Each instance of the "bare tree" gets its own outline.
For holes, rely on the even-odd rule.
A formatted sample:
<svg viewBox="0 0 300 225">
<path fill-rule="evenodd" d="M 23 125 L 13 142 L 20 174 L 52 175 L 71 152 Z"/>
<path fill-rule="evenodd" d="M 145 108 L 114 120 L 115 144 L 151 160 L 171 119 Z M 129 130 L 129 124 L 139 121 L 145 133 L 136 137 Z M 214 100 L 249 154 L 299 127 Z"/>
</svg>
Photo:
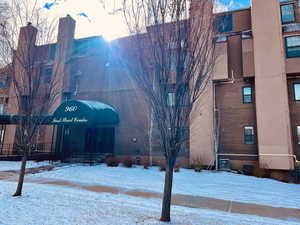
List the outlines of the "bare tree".
<svg viewBox="0 0 300 225">
<path fill-rule="evenodd" d="M 214 30 L 213 0 L 198 1 L 178 0 L 123 0 L 123 12 L 131 35 L 127 40 L 126 44 L 123 43 L 124 53 L 123 61 L 129 59 L 126 64 L 132 77 L 145 95 L 150 106 L 155 123 L 159 130 L 161 147 L 166 163 L 165 181 L 161 217 L 161 221 L 170 221 L 170 212 L 173 176 L 173 172 L 179 152 L 188 146 L 189 134 L 188 130 L 190 117 L 194 105 L 199 103 L 201 94 L 209 80 L 214 64 L 215 59 L 213 39 Z M 194 14 L 190 17 L 190 8 Z"/>
<path fill-rule="evenodd" d="M 13 196 L 21 196 L 24 179 L 27 159 L 35 143 L 37 133 L 39 126 L 45 122 L 47 111 L 56 96 L 54 89 L 55 86 L 54 81 L 46 84 L 41 81 L 42 77 L 41 71 L 42 62 L 45 57 L 45 52 L 38 51 L 39 45 L 47 44 L 53 41 L 54 32 L 56 29 L 56 23 L 43 17 L 43 9 L 38 7 L 38 0 L 33 1 L 23 0 L 11 0 L 9 6 L 9 10 L 7 15 L 7 19 L 0 24 L 0 37 L 1 41 L 0 48 L 0 56 L 3 63 L 9 71 L 11 81 L 10 90 L 10 105 L 15 113 L 20 115 L 16 120 L 16 141 L 15 145 L 17 149 L 22 155 L 22 160 L 17 189 Z"/>
</svg>

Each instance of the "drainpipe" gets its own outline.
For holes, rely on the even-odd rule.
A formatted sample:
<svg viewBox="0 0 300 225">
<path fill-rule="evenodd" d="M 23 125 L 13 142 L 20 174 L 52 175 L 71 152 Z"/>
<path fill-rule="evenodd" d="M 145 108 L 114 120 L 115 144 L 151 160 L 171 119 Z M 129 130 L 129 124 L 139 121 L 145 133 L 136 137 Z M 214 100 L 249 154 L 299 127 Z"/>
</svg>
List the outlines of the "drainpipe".
<svg viewBox="0 0 300 225">
<path fill-rule="evenodd" d="M 219 143 L 218 142 L 217 131 L 218 127 L 217 124 L 216 111 L 217 113 L 216 104 L 216 98 L 215 100 L 216 92 L 216 85 L 213 81 L 213 131 L 214 143 L 215 159 L 215 169 L 218 170 L 218 147 Z"/>
<path fill-rule="evenodd" d="M 151 167 L 153 162 L 152 155 L 152 141 L 153 125 L 153 111 L 151 108 L 150 112 L 151 110 L 150 115 L 150 120 L 149 135 L 149 161 Z"/>
<path fill-rule="evenodd" d="M 215 159 L 216 161 L 215 166 L 216 164 L 215 169 L 218 170 L 218 156 L 222 154 L 220 154 L 218 153 L 219 139 L 219 130 L 218 132 L 219 126 L 218 124 L 220 121 L 219 117 L 217 120 L 216 116 L 216 112 L 218 112 L 218 118 L 219 116 L 219 111 L 216 106 L 216 86 L 219 84 L 233 84 L 235 81 L 232 73 L 232 77 L 230 80 L 226 81 L 221 81 L 217 83 L 214 83 L 213 81 L 213 123 L 214 141 Z M 223 153 L 222 155 L 224 155 Z"/>
<path fill-rule="evenodd" d="M 295 161 L 296 163 L 300 163 L 300 161 L 298 160 L 296 155 L 284 154 L 260 154 L 258 155 L 265 156 L 272 156 L 283 157 L 287 156 L 288 157 L 292 157 Z"/>
</svg>

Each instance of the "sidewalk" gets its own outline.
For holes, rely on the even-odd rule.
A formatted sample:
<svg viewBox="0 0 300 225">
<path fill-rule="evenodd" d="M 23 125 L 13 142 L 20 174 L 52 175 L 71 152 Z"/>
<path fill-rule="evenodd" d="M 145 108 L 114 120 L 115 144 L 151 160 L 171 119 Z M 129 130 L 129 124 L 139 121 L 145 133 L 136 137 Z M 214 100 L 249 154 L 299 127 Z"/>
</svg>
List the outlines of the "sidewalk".
<svg viewBox="0 0 300 225">
<path fill-rule="evenodd" d="M 232 213 L 253 215 L 278 219 L 282 219 L 293 218 L 300 220 L 300 209 L 286 208 L 279 208 L 265 205 L 251 204 L 218 199 L 197 196 L 177 194 L 173 194 L 172 197 L 172 204 L 174 205 L 187 207 L 192 208 L 196 208 L 217 210 Z M 122 188 L 106 186 L 97 185 L 93 186 L 84 185 L 76 183 L 66 181 L 62 180 L 38 179 L 26 179 L 25 182 L 41 184 L 48 185 L 56 185 L 63 186 L 71 188 L 76 188 L 94 192 L 105 193 L 117 194 L 121 194 L 143 198 L 162 198 L 162 194 L 153 192 L 142 191 L 138 190 L 131 190 Z M 17 180 L 16 173 L 11 171 L 9 172 L 0 172 L 0 180 L 14 182 Z M 33 172 L 37 172 L 40 170 L 36 170 Z"/>
</svg>

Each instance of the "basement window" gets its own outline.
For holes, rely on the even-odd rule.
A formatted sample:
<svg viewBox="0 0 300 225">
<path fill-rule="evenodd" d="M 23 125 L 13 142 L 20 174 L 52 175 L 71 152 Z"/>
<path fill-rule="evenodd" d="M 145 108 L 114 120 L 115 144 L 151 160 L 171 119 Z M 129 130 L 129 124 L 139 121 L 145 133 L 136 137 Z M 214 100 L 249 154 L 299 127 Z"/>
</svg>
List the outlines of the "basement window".
<svg viewBox="0 0 300 225">
<path fill-rule="evenodd" d="M 255 144 L 255 138 L 254 127 L 252 126 L 245 126 L 244 129 L 244 143 L 247 144 Z"/>
<path fill-rule="evenodd" d="M 244 104 L 248 104 L 252 103 L 252 87 L 250 86 L 246 86 L 248 87 L 243 87 L 243 102 Z"/>
<path fill-rule="evenodd" d="M 295 20 L 294 4 L 287 4 L 279 6 L 281 7 L 281 17 L 282 23 L 287 23 L 294 22 Z"/>
</svg>

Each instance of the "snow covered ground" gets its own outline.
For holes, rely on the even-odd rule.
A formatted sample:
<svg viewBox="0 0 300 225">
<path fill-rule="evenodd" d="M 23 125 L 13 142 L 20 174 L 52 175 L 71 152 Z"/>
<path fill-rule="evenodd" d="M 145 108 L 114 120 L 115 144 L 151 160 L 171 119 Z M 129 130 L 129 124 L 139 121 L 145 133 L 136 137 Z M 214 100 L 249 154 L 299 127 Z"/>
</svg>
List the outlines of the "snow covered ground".
<svg viewBox="0 0 300 225">
<path fill-rule="evenodd" d="M 0 161 L 0 171 L 17 170 L 19 170 L 21 166 L 21 162 L 5 161 Z M 47 161 L 40 162 L 28 161 L 27 164 L 26 168 L 34 168 L 44 166 L 51 165 L 53 164 Z"/>
<path fill-rule="evenodd" d="M 15 183 L 0 182 L 0 225 L 98 225 L 166 225 L 157 220 L 160 215 L 161 200 L 157 199 L 146 199 L 127 196 L 120 194 L 116 195 L 103 193 L 96 193 L 83 190 L 61 187 L 53 185 L 36 184 L 26 183 L 23 196 L 16 198 L 11 197 L 12 190 L 15 190 Z M 299 225 L 300 222 L 290 220 L 281 220 L 254 216 L 233 214 L 224 212 L 209 210 L 194 209 L 183 207 L 172 207 L 172 221 L 169 225 Z M 150 174 L 156 172 L 150 170 Z"/>
<path fill-rule="evenodd" d="M 273 206 L 275 207 L 300 208 L 300 185 L 283 183 L 270 179 L 266 179 L 247 176 L 223 172 L 204 171 L 197 173 L 192 170 L 181 169 L 179 173 L 175 173 L 174 180 L 173 193 L 192 195 L 249 203 Z M 89 166 L 72 165 L 70 166 L 60 167 L 52 171 L 35 174 L 28 176 L 31 178 L 39 178 L 63 180 L 80 183 L 84 185 L 102 185 L 132 189 L 143 191 L 151 191 L 161 193 L 163 189 L 164 173 L 159 171 L 157 166 L 146 170 L 141 167 L 131 168 L 125 168 L 121 167 L 113 168 L 102 165 L 89 167 Z"/>
</svg>

